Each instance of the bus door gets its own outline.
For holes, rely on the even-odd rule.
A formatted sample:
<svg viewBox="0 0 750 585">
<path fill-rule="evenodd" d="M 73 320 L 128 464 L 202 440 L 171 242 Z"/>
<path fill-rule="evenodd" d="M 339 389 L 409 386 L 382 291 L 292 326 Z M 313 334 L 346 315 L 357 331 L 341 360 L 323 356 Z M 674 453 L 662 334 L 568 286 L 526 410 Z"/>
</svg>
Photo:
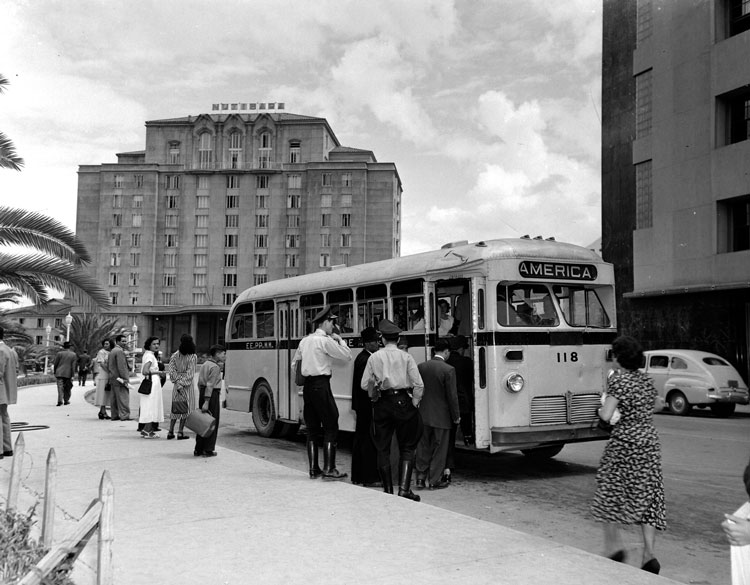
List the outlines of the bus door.
<svg viewBox="0 0 750 585">
<path fill-rule="evenodd" d="M 299 305 L 297 299 L 287 301 L 278 301 L 277 306 L 277 312 L 279 327 L 279 341 L 277 345 L 278 383 L 278 401 L 277 405 L 279 419 L 298 421 L 298 388 L 294 382 L 294 376 L 291 370 L 291 362 L 296 350 L 301 336 L 300 331 Z"/>
</svg>

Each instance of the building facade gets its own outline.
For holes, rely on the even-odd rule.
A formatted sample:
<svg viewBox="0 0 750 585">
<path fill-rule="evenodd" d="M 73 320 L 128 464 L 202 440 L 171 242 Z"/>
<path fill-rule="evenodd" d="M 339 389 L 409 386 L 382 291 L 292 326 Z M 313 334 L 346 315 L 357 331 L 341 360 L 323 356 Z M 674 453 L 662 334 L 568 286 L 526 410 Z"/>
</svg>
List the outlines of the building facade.
<svg viewBox="0 0 750 585">
<path fill-rule="evenodd" d="M 123 315 L 123 323 L 136 322 L 142 337 L 157 335 L 168 352 L 176 348 L 180 334 L 191 333 L 203 351 L 212 343 L 222 342 L 227 311 L 241 290 L 267 281 L 330 269 L 334 265 L 350 265 L 390 258 L 400 254 L 401 183 L 395 164 L 378 162 L 372 151 L 341 146 L 325 119 L 282 112 L 283 104 L 262 104 L 264 111 L 248 111 L 248 104 L 215 104 L 213 113 L 146 122 L 146 150 L 118 154 L 115 164 L 81 165 L 78 172 L 77 235 L 92 254 L 92 275 L 107 286 L 112 306 L 110 313 Z"/>
<path fill-rule="evenodd" d="M 669 347 L 702 349 L 725 356 L 748 380 L 748 342 L 750 330 L 750 106 L 750 2 L 739 0 L 694 0 L 688 3 L 668 0 L 605 0 L 603 13 L 602 164 L 602 255 L 615 265 L 618 293 L 618 316 L 621 330 L 642 339 L 646 348 Z"/>
</svg>

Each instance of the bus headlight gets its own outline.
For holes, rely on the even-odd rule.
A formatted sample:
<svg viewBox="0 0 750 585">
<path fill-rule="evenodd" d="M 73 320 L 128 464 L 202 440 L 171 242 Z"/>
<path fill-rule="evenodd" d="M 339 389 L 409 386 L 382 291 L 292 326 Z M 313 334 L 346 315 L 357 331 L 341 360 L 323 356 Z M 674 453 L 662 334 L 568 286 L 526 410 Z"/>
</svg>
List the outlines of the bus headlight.
<svg viewBox="0 0 750 585">
<path fill-rule="evenodd" d="M 507 390 L 513 393 L 518 393 L 523 389 L 525 382 L 524 378 L 520 374 L 516 373 L 511 373 L 506 379 L 505 383 Z"/>
</svg>

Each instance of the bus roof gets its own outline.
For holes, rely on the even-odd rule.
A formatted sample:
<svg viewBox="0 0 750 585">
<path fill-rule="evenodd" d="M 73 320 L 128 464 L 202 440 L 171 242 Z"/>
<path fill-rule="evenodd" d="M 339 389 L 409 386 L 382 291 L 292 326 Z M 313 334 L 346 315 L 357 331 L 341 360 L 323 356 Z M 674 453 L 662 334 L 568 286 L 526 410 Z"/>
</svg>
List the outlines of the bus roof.
<svg viewBox="0 0 750 585">
<path fill-rule="evenodd" d="M 591 250 L 577 245 L 549 240 L 519 238 L 481 241 L 473 243 L 463 242 L 427 252 L 401 257 L 282 279 L 254 286 L 241 292 L 234 304 L 249 300 L 271 298 L 288 295 L 366 285 L 386 281 L 417 277 L 430 273 L 450 272 L 489 260 L 512 259 L 540 259 L 605 264 L 600 256 Z"/>
</svg>

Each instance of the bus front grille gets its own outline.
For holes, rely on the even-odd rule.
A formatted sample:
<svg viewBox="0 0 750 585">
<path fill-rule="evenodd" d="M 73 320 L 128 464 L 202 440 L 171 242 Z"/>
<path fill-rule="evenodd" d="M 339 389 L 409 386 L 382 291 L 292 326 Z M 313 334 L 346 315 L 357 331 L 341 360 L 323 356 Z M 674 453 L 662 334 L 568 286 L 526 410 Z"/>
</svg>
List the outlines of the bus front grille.
<svg viewBox="0 0 750 585">
<path fill-rule="evenodd" d="M 532 398 L 530 422 L 531 426 L 542 425 L 588 423 L 596 420 L 597 410 L 601 404 L 600 399 L 600 394 L 596 393 L 578 394 L 568 393 L 561 395 L 540 396 Z"/>
</svg>

